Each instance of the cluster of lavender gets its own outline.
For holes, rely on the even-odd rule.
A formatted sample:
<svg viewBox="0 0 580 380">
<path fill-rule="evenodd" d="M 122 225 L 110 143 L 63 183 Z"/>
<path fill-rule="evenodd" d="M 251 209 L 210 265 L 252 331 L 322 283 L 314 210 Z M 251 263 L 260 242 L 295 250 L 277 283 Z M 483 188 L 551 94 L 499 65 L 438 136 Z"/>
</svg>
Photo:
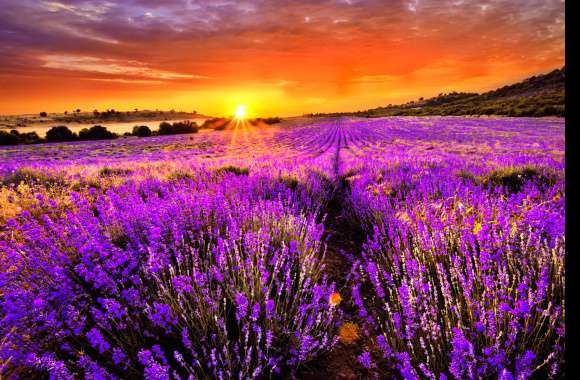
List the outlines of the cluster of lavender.
<svg viewBox="0 0 580 380">
<path fill-rule="evenodd" d="M 408 379 L 431 378 L 479 378 L 524 379 L 533 376 L 554 378 L 561 374 L 564 346 L 564 202 L 563 162 L 552 158 L 550 145 L 532 155 L 506 151 L 504 155 L 490 154 L 471 142 L 474 152 L 468 157 L 431 148 L 435 135 L 425 144 L 406 145 L 405 136 L 382 129 L 401 141 L 397 149 L 379 162 L 362 165 L 373 153 L 361 151 L 351 159 L 351 214 L 361 221 L 368 235 L 351 290 L 359 317 L 366 324 L 374 346 L 359 357 L 360 363 L 369 370 L 389 369 Z M 452 141 L 446 129 L 439 133 Z M 451 142 L 449 150 L 457 146 Z"/>
<path fill-rule="evenodd" d="M 38 193 L 38 204 L 6 223 L 10 233 L 0 241 L 1 334 L 8 337 L 1 348 L 0 359 L 16 370 L 14 374 L 25 377 L 47 371 L 54 379 L 77 378 L 136 378 L 144 376 L 149 379 L 192 378 L 255 378 L 294 368 L 333 346 L 335 340 L 333 332 L 338 310 L 328 301 L 335 288 L 324 279 L 322 272 L 323 247 L 320 242 L 323 230 L 309 206 L 312 202 L 291 190 L 282 181 L 228 174 L 217 176 L 202 173 L 196 178 L 169 182 L 156 180 L 130 181 L 104 192 L 94 190 L 69 195 L 73 203 L 64 209 Z"/>
</svg>

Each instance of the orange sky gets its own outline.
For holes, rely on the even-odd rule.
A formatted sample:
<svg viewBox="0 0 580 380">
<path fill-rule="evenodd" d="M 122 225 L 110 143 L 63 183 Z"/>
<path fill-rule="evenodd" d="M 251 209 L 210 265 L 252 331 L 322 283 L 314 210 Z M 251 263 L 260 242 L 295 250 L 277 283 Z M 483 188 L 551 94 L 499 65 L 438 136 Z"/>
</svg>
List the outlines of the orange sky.
<svg viewBox="0 0 580 380">
<path fill-rule="evenodd" d="M 66 1 L 6 0 L 0 10 L 0 114 L 59 112 L 79 108 L 85 110 L 113 108 L 127 110 L 135 108 L 192 110 L 211 115 L 232 114 L 237 104 L 247 104 L 250 116 L 295 115 L 311 112 L 349 111 L 403 102 L 448 91 L 482 91 L 564 66 L 564 2 L 560 0 L 471 1 L 467 0 L 300 0 L 296 1 L 222 0 L 205 1 L 187 0 Z"/>
</svg>

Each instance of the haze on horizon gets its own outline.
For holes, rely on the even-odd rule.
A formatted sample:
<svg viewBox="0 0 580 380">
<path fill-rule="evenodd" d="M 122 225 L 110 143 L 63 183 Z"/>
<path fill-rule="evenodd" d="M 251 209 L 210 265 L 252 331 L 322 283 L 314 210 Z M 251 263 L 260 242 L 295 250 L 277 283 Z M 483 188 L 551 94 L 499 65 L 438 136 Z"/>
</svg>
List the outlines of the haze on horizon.
<svg viewBox="0 0 580 380">
<path fill-rule="evenodd" d="M 473 1 L 469 0 L 298 0 L 294 1 L 234 0 L 201 1 L 189 0 L 66 1 L 6 0 L 0 10 L 0 114 L 8 114 L 101 109 L 172 109 L 220 115 L 231 113 L 239 103 L 247 105 L 250 116 L 295 115 L 312 112 L 352 111 L 432 96 L 448 91 L 484 91 L 564 66 L 564 2 L 560 0 Z"/>
</svg>

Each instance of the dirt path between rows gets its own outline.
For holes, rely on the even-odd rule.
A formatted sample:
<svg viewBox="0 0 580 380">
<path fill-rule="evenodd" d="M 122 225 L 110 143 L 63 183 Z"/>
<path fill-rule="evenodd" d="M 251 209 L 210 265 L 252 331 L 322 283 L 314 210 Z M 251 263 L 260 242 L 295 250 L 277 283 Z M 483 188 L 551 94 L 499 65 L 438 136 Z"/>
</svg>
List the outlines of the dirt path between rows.
<svg viewBox="0 0 580 380">
<path fill-rule="evenodd" d="M 335 282 L 342 299 L 340 306 L 345 315 L 344 321 L 351 321 L 359 325 L 357 316 L 350 300 L 350 288 L 348 284 L 348 279 L 353 267 L 354 260 L 360 256 L 364 235 L 361 225 L 348 214 L 348 207 L 350 200 L 350 190 L 347 182 L 341 176 L 341 153 L 343 149 L 344 133 L 341 119 L 337 119 L 339 130 L 338 142 L 333 160 L 333 187 L 332 196 L 326 208 L 326 216 L 324 220 L 325 230 L 325 240 L 327 248 L 324 262 L 326 275 L 331 282 Z M 369 378 L 358 362 L 357 356 L 361 351 L 362 338 L 357 341 L 349 344 L 338 342 L 334 349 L 316 361 L 308 364 L 299 373 L 297 378 L 310 380 L 319 379 L 333 379 L 348 380 Z"/>
</svg>

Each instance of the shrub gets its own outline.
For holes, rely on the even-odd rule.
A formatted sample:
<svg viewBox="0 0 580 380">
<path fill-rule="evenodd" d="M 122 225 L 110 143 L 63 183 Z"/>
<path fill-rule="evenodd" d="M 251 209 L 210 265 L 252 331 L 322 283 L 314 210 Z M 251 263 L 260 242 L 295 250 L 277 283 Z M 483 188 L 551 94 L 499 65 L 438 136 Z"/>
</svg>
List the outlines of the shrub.
<svg viewBox="0 0 580 380">
<path fill-rule="evenodd" d="M 15 145 L 20 143 L 20 140 L 18 136 L 12 133 L 7 132 L 2 130 L 0 130 L 0 145 Z"/>
<path fill-rule="evenodd" d="M 273 124 L 280 123 L 282 119 L 279 117 L 271 117 L 267 118 L 257 118 L 249 121 L 253 125 L 267 124 L 269 125 Z"/>
<path fill-rule="evenodd" d="M 43 142 L 36 132 L 32 132 L 22 133 L 16 130 L 12 130 L 8 133 L 4 131 L 0 130 L 0 145 L 6 145 L 29 144 L 33 144 Z"/>
<path fill-rule="evenodd" d="M 28 132 L 26 133 L 21 133 L 19 134 L 20 142 L 24 144 L 32 144 L 41 143 L 44 139 L 40 138 L 36 132 Z"/>
<path fill-rule="evenodd" d="M 46 140 L 49 142 L 64 142 L 73 141 L 77 139 L 77 135 L 71 131 L 68 127 L 64 126 L 57 126 L 51 128 L 46 134 Z"/>
<path fill-rule="evenodd" d="M 113 139 L 117 137 L 117 135 L 107 130 L 107 128 L 99 125 L 95 125 L 89 129 L 83 128 L 79 133 L 79 139 L 84 140 L 96 140 L 109 139 Z"/>
<path fill-rule="evenodd" d="M 19 168 L 7 175 L 0 181 L 0 185 L 19 185 L 21 182 L 29 185 L 38 185 L 47 188 L 57 186 L 63 186 L 66 184 L 66 180 L 61 175 L 55 174 L 50 174 L 43 171 L 22 167 L 24 168 Z"/>
<path fill-rule="evenodd" d="M 398 165 L 363 170 L 351 187 L 352 213 L 361 219 L 367 238 L 355 276 L 351 295 L 360 319 L 365 321 L 370 341 L 365 363 L 386 372 L 395 371 L 403 378 L 554 378 L 560 373 L 564 350 L 564 224 L 559 180 L 545 170 L 532 166 L 499 168 L 485 175 L 476 175 L 463 166 L 440 165 L 425 172 L 424 165 Z M 383 185 L 392 190 L 402 183 L 413 183 L 413 192 L 375 191 Z M 489 192 L 484 181 L 497 184 L 501 192 Z M 535 188 L 525 185 L 532 182 L 539 186 Z"/>
<path fill-rule="evenodd" d="M 167 122 L 162 122 L 159 126 L 158 135 L 170 135 L 177 134 L 198 133 L 198 127 L 195 122 L 187 121 L 182 122 L 177 122 L 172 125 Z"/>
<path fill-rule="evenodd" d="M 137 126 L 133 127 L 133 132 L 131 133 L 135 136 L 142 137 L 148 137 L 152 135 L 152 131 L 151 130 L 148 126 L 144 125 L 140 125 L 142 126 Z"/>
<path fill-rule="evenodd" d="M 103 168 L 99 170 L 99 176 L 103 177 L 118 176 L 125 176 L 130 174 L 133 172 L 131 169 L 123 168 L 119 168 L 103 167 Z"/>
<path fill-rule="evenodd" d="M 172 126 L 171 123 L 167 122 L 163 121 L 165 122 L 161 122 L 159 126 L 158 133 L 160 135 L 166 134 L 170 134 Z"/>
<path fill-rule="evenodd" d="M 72 193 L 73 205 L 70 211 L 60 213 L 46 205 L 48 212 L 39 218 L 23 213 L 11 225 L 20 241 L 0 240 L 3 253 L 0 257 L 0 311 L 9 318 L 0 319 L 0 335 L 9 337 L 0 352 L 0 362 L 11 357 L 10 369 L 26 377 L 41 377 L 46 373 L 55 378 L 167 378 L 174 373 L 184 378 L 229 378 L 272 377 L 286 369 L 293 369 L 333 346 L 337 309 L 328 300 L 335 289 L 321 277 L 322 230 L 314 216 L 307 217 L 288 201 L 261 199 L 249 181 L 234 176 L 218 183 L 177 187 L 151 180 L 141 184 L 129 183 L 94 199 Z M 230 188 L 241 189 L 240 193 L 227 196 Z"/>
<path fill-rule="evenodd" d="M 538 188 L 542 189 L 555 184 L 556 178 L 554 174 L 548 173 L 544 173 L 538 168 L 531 166 L 526 166 L 522 167 L 518 167 L 504 168 L 493 170 L 478 180 L 485 188 L 500 188 L 509 193 L 517 193 L 521 191 L 526 183 L 534 183 Z"/>
<path fill-rule="evenodd" d="M 209 119 L 205 120 L 201 127 L 202 128 L 207 128 L 217 130 L 225 130 L 231 121 L 230 119 L 222 118 L 212 118 L 214 119 Z"/>
<path fill-rule="evenodd" d="M 249 169 L 247 168 L 243 168 L 230 165 L 229 166 L 225 166 L 218 169 L 217 168 L 217 173 L 232 173 L 236 175 L 248 175 L 249 173 Z"/>
<path fill-rule="evenodd" d="M 360 270 L 364 275 L 373 296 L 361 299 L 358 286 L 353 287 L 353 296 L 363 318 L 368 316 L 378 333 L 375 339 L 379 348 L 375 357 L 385 359 L 409 378 L 452 376 L 456 378 L 485 378 L 513 374 L 514 378 L 528 378 L 531 374 L 545 379 L 549 373 L 557 373 L 563 354 L 564 243 L 561 236 L 546 241 L 541 231 L 531 231 L 525 222 L 478 220 L 472 221 L 455 205 L 446 204 L 436 213 L 426 215 L 425 220 L 396 213 L 377 229 L 366 246 Z M 441 217 L 452 220 L 454 224 L 440 224 Z M 482 216 L 484 209 L 470 212 Z"/>
</svg>

